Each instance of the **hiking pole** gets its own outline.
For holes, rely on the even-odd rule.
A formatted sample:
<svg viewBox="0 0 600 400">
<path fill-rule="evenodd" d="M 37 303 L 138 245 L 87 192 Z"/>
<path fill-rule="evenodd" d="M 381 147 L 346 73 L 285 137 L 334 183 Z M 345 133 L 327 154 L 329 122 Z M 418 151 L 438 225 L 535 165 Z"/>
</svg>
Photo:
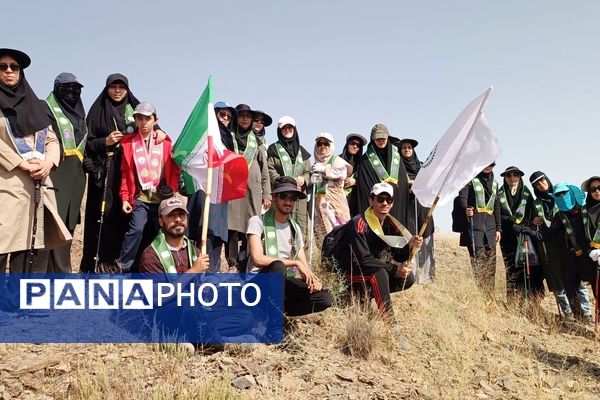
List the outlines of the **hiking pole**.
<svg viewBox="0 0 600 400">
<path fill-rule="evenodd" d="M 475 239 L 474 230 L 474 225 L 473 216 L 469 216 L 471 217 L 468 217 L 470 228 L 471 239 L 472 245 L 472 249 L 475 269 L 478 270 L 477 258 L 476 249 Z"/>
<path fill-rule="evenodd" d="M 320 182 L 322 178 L 320 174 L 313 174 L 311 177 L 312 186 L 311 201 L 311 214 L 310 229 L 309 234 L 310 232 L 310 237 L 308 255 L 308 264 L 312 269 L 312 252 L 314 237 L 314 228 L 315 206 L 316 188 L 316 184 Z"/>
<path fill-rule="evenodd" d="M 41 201 L 41 179 L 35 179 L 34 182 L 34 197 L 33 195 L 34 203 L 33 222 L 32 227 L 31 244 L 29 253 L 28 258 L 28 262 L 24 272 L 28 274 L 33 271 L 33 266 L 35 251 L 35 244 L 37 232 L 38 214 L 38 208 Z"/>
<path fill-rule="evenodd" d="M 595 330 L 596 334 L 598 332 L 599 314 L 599 302 L 598 295 L 599 297 L 600 275 L 600 258 L 598 261 L 597 259 L 596 274 L 595 295 Z"/>
<path fill-rule="evenodd" d="M 415 211 L 415 234 L 419 233 L 418 220 L 418 202 L 417 198 L 413 194 L 415 202 L 414 213 Z M 416 271 L 418 271 L 420 267 L 419 261 L 420 262 L 419 258 L 420 254 L 420 247 L 417 251 L 416 256 L 416 263 L 415 261 Z"/>
<path fill-rule="evenodd" d="M 98 221 L 99 225 L 98 234 L 95 257 L 94 258 L 94 272 L 98 272 L 99 256 L 103 226 L 106 208 L 106 200 L 108 188 L 108 177 L 110 173 L 113 154 L 114 156 L 114 151 L 108 151 L 106 155 L 105 162 L 105 173 L 103 187 L 103 192 L 100 212 L 100 216 Z"/>
<path fill-rule="evenodd" d="M 530 287 L 530 272 L 529 257 L 529 253 L 528 240 L 527 236 L 523 235 L 524 240 L 525 256 L 525 270 L 526 274 L 525 285 L 525 297 L 527 303 L 528 297 L 528 291 Z"/>
</svg>

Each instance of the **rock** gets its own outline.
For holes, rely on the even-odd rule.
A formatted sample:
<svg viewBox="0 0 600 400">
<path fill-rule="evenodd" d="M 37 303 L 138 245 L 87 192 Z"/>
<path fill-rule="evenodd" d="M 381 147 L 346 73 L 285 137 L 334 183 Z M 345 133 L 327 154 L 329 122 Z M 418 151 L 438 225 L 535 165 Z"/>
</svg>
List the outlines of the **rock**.
<svg viewBox="0 0 600 400">
<path fill-rule="evenodd" d="M 259 386 L 264 387 L 268 387 L 268 383 L 269 385 L 268 379 L 269 379 L 267 375 L 261 375 L 256 377 L 256 381 Z"/>
<path fill-rule="evenodd" d="M 500 381 L 499 383 L 502 388 L 508 391 L 515 391 L 515 387 L 513 383 L 510 379 L 506 378 L 505 378 L 501 380 Z"/>
<path fill-rule="evenodd" d="M 546 387 L 551 389 L 555 387 L 557 384 L 557 379 L 552 375 L 545 375 L 545 374 L 540 377 L 542 379 L 541 380 Z"/>
<path fill-rule="evenodd" d="M 245 375 L 236 378 L 231 381 L 232 386 L 236 387 L 238 389 L 243 390 L 248 389 L 254 385 L 256 384 L 256 382 L 252 375 Z"/>
<path fill-rule="evenodd" d="M 266 371 L 266 367 L 262 366 L 255 362 L 250 360 L 242 362 L 241 361 L 241 366 L 250 374 L 254 376 L 261 375 L 265 373 Z"/>
<path fill-rule="evenodd" d="M 23 391 L 23 387 L 22 383 L 18 380 L 16 379 L 12 379 L 14 380 L 6 381 L 5 383 L 9 394 L 14 397 L 18 397 Z"/>
<path fill-rule="evenodd" d="M 350 382 L 354 382 L 357 380 L 357 376 L 352 371 L 348 370 L 349 371 L 337 372 L 335 373 L 336 377 L 344 381 Z"/>
<path fill-rule="evenodd" d="M 15 374 L 19 375 L 21 374 L 34 372 L 40 370 L 56 365 L 60 363 L 60 359 L 56 357 L 29 356 L 23 359 L 19 363 L 14 370 Z"/>
<path fill-rule="evenodd" d="M 496 341 L 496 337 L 495 336 L 492 332 L 487 331 L 483 334 L 483 338 L 485 341 L 494 342 Z"/>
<path fill-rule="evenodd" d="M 49 374 L 53 376 L 61 375 L 67 373 L 71 372 L 71 368 L 68 363 L 64 361 L 60 361 L 58 365 L 51 366 L 47 368 Z"/>
<path fill-rule="evenodd" d="M 479 385 L 484 393 L 489 396 L 492 397 L 496 397 L 498 394 L 491 385 L 487 381 L 483 380 L 482 379 L 479 383 Z"/>
<path fill-rule="evenodd" d="M 313 388 L 309 390 L 308 394 L 310 394 L 312 398 L 323 398 L 327 392 L 327 387 L 324 385 L 317 385 L 313 387 Z"/>
</svg>

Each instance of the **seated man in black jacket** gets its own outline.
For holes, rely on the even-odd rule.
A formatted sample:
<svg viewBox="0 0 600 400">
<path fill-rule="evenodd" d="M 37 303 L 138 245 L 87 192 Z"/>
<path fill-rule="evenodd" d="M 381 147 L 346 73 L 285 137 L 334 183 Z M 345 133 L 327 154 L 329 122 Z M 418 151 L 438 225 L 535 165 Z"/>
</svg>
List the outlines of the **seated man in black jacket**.
<svg viewBox="0 0 600 400">
<path fill-rule="evenodd" d="M 348 274 L 352 275 L 375 276 L 377 288 L 372 288 L 375 296 L 379 296 L 384 305 L 388 321 L 393 322 L 393 312 L 390 293 L 410 288 L 416 281 L 408 261 L 410 249 L 421 246 L 423 239 L 417 236 L 412 237 L 409 231 L 398 221 L 389 214 L 393 204 L 393 186 L 385 182 L 375 184 L 371 189 L 369 201 L 370 207 L 362 213 L 354 217 L 352 221 L 354 229 L 350 229 L 350 248 L 341 259 L 340 263 Z"/>
</svg>

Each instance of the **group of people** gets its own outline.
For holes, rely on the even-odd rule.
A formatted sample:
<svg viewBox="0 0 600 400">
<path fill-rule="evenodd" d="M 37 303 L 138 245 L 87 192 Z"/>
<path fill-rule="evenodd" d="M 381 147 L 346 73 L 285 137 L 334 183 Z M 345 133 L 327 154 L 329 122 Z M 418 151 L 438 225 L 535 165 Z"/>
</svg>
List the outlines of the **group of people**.
<svg viewBox="0 0 600 400">
<path fill-rule="evenodd" d="M 224 101 L 213 104 L 223 146 L 245 157 L 249 172 L 245 198 L 210 206 L 206 254 L 200 255 L 193 243 L 200 243 L 205 192 L 187 189 L 181 171 L 172 156 L 172 139 L 161 129 L 156 108 L 149 102 L 140 102 L 133 94 L 127 77 L 118 73 L 107 76 L 105 87 L 86 114 L 81 99 L 82 84 L 74 74 L 65 72 L 55 78 L 53 91 L 41 101 L 29 86 L 24 73 L 32 60 L 20 50 L 0 48 L 0 155 L 2 186 L 0 200 L 7 206 L 0 216 L 1 226 L 18 226 L 16 233 L 0 238 L 0 266 L 12 273 L 34 273 L 71 272 L 71 241 L 80 213 L 87 178 L 83 248 L 79 271 L 85 273 L 112 271 L 126 272 L 156 270 L 159 263 L 163 272 L 202 271 L 285 272 L 286 314 L 296 315 L 325 309 L 331 305 L 331 297 L 311 268 L 307 251 L 338 226 L 357 226 L 353 256 L 346 261 L 353 265 L 358 261 L 365 274 L 378 274 L 378 289 L 386 309 L 391 312 L 390 291 L 410 287 L 415 280 L 408 263 L 408 248 L 418 248 L 424 241 L 416 235 L 427 211 L 416 200 L 409 188 L 421 165 L 414 150 L 417 140 L 392 138 L 383 123 L 372 128 L 370 142 L 358 133 L 349 134 L 340 156 L 335 154 L 334 137 L 329 133 L 317 133 L 312 154 L 301 145 L 296 121 L 288 115 L 277 120 L 277 142 L 268 145 L 264 130 L 274 122 L 268 114 L 242 103 L 234 107 Z M 432 225 L 427 231 L 420 258 L 428 269 L 422 280 L 432 279 L 434 271 Z M 408 238 L 400 244 L 390 242 L 389 235 L 402 234 Z M 191 241 L 178 239 L 182 225 Z M 173 206 L 175 199 L 185 206 L 185 212 Z M 158 257 L 168 248 L 173 257 Z M 228 265 L 220 266 L 223 251 Z M 379 252 L 388 254 L 379 263 Z M 169 230 L 168 220 L 177 225 Z"/>
<path fill-rule="evenodd" d="M 565 319 L 579 318 L 589 322 L 595 320 L 585 282 L 590 283 L 597 302 L 600 267 L 600 176 L 592 176 L 579 186 L 563 183 L 553 184 L 548 176 L 542 171 L 534 171 L 529 179 L 533 192 L 527 187 L 523 179 L 525 173 L 515 166 L 508 167 L 500 175 L 503 180 L 500 184 L 494 178 L 494 163 L 484 168 L 455 198 L 453 217 L 453 230 L 460 233 L 460 245 L 468 248 L 475 280 L 487 296 L 493 297 L 495 289 L 496 246 L 499 242 L 505 267 L 507 298 L 520 303 L 527 300 L 537 305 L 544 295 L 544 278 L 548 288 L 555 296 L 559 311 Z"/>
</svg>

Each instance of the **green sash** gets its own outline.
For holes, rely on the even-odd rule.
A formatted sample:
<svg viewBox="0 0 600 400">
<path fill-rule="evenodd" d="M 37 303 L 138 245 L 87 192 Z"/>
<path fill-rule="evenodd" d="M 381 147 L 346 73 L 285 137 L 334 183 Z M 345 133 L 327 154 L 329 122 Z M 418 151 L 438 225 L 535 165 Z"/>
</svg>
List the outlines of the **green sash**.
<svg viewBox="0 0 600 400">
<path fill-rule="evenodd" d="M 497 195 L 498 184 L 494 179 L 492 193 L 486 205 L 485 198 L 485 191 L 483 186 L 478 178 L 473 178 L 472 183 L 474 189 L 476 204 L 476 211 L 480 213 L 485 213 L 493 216 L 496 195 Z"/>
<path fill-rule="evenodd" d="M 274 214 L 274 209 L 272 207 L 264 213 L 262 219 L 263 219 L 264 241 L 263 246 L 266 255 L 275 258 L 280 258 Z M 292 230 L 292 253 L 290 259 L 294 260 L 298 259 L 298 250 L 294 251 L 295 238 L 295 234 L 301 232 L 300 228 L 293 219 L 288 218 L 288 222 Z M 297 277 L 297 267 L 287 268 L 286 275 L 288 277 Z"/>
<path fill-rule="evenodd" d="M 258 142 L 256 136 L 253 132 L 250 132 L 247 137 L 247 142 L 246 147 L 243 153 L 243 155 L 246 160 L 248 167 L 250 167 L 258 150 Z M 239 149 L 237 141 L 234 134 L 233 143 L 235 152 L 239 154 Z"/>
<path fill-rule="evenodd" d="M 298 177 L 303 175 L 304 167 L 303 165 L 302 152 L 300 149 L 295 159 L 295 163 L 292 167 L 291 159 L 287 152 L 281 144 L 278 141 L 275 145 L 279 155 L 282 165 L 284 176 L 288 176 L 294 178 Z"/>
<path fill-rule="evenodd" d="M 546 216 L 542 202 L 539 198 L 534 201 L 534 206 L 536 210 L 536 215 L 544 220 L 545 223 L 547 227 L 549 227 L 551 223 L 553 216 L 558 212 L 558 208 L 555 203 L 554 205 L 552 215 L 548 217 Z"/>
<path fill-rule="evenodd" d="M 51 92 L 46 99 L 46 101 L 57 123 L 65 156 L 77 156 L 82 163 L 83 159 L 87 137 L 87 129 L 83 138 L 79 144 L 76 143 L 76 139 L 74 135 L 74 129 L 72 124 L 63 111 L 56 99 L 53 92 Z"/>
<path fill-rule="evenodd" d="M 316 194 L 320 195 L 324 195 L 327 193 L 328 185 L 328 180 L 323 177 L 323 181 L 319 185 Z M 329 160 L 327 164 L 328 166 L 332 166 L 337 156 L 333 155 L 332 155 Z"/>
<path fill-rule="evenodd" d="M 570 222 L 566 216 L 562 211 L 558 212 L 560 218 L 562 222 L 566 233 L 571 243 L 573 249 L 576 255 L 576 256 L 580 256 L 584 253 L 578 244 L 576 239 L 575 232 Z"/>
<path fill-rule="evenodd" d="M 388 172 L 377 155 L 372 145 L 373 144 L 369 144 L 366 154 L 371 165 L 375 171 L 381 183 L 382 182 L 390 182 L 396 184 L 398 183 L 398 179 L 401 159 L 400 154 L 397 148 L 393 146 L 392 155 L 391 170 L 388 174 Z"/>
<path fill-rule="evenodd" d="M 177 272 L 174 259 L 165 238 L 164 232 L 162 230 L 155 238 L 151 244 L 151 246 L 157 255 L 160 261 L 164 271 L 167 275 L 169 280 L 171 280 L 171 274 L 177 274 Z M 187 237 L 184 237 L 187 249 L 189 263 L 191 267 L 197 258 L 196 252 L 193 245 Z"/>
<path fill-rule="evenodd" d="M 591 233 L 594 228 L 591 221 L 587 207 L 583 206 L 582 209 L 582 213 L 585 229 L 586 239 L 590 241 L 589 246 L 595 249 L 600 249 L 600 224 L 595 228 L 595 232 L 593 238 L 591 237 Z"/>
<path fill-rule="evenodd" d="M 514 214 L 515 219 L 515 223 L 520 224 L 524 218 L 527 201 L 531 194 L 529 190 L 526 186 L 522 186 L 522 198 Z M 506 196 L 504 186 L 499 189 L 501 207 L 502 206 L 509 214 L 509 215 L 513 216 L 513 213 L 509 206 Z"/>
<path fill-rule="evenodd" d="M 134 114 L 134 110 L 131 104 L 127 103 L 125 107 L 125 111 L 124 113 L 126 124 L 126 128 L 124 133 L 127 134 L 133 133 L 137 128 L 135 122 Z"/>
</svg>

